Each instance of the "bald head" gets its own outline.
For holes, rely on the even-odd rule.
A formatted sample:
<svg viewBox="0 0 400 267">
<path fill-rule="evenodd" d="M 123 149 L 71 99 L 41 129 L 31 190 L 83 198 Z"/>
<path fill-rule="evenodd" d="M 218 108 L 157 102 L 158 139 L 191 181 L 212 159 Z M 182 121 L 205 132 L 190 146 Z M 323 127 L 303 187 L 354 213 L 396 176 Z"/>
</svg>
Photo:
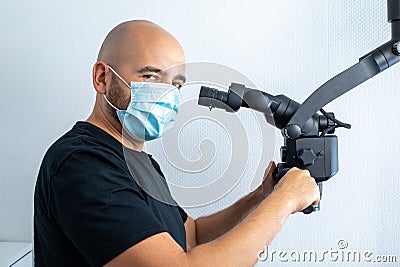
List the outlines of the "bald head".
<svg viewBox="0 0 400 267">
<path fill-rule="evenodd" d="M 141 20 L 134 20 L 121 23 L 111 30 L 105 39 L 98 54 L 98 61 L 103 61 L 109 64 L 116 65 L 130 64 L 134 61 L 144 57 L 148 57 L 151 52 L 155 56 L 160 56 L 162 60 L 168 57 L 173 60 L 172 64 L 181 64 L 185 61 L 183 49 L 175 38 L 170 34 L 159 26 L 149 21 Z"/>
</svg>

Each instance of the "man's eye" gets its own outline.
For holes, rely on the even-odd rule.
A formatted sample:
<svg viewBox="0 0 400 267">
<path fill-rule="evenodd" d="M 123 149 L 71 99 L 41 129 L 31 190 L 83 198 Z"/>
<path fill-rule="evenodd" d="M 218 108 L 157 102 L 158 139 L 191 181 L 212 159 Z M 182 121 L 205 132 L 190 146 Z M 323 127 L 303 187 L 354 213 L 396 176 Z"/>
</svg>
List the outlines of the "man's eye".
<svg viewBox="0 0 400 267">
<path fill-rule="evenodd" d="M 141 76 L 147 80 L 156 80 L 159 78 L 157 76 L 150 74 L 145 75 Z"/>
<path fill-rule="evenodd" d="M 182 89 L 180 88 L 184 85 L 183 84 L 178 82 L 175 82 L 171 84 L 177 88 L 178 89 Z"/>
</svg>

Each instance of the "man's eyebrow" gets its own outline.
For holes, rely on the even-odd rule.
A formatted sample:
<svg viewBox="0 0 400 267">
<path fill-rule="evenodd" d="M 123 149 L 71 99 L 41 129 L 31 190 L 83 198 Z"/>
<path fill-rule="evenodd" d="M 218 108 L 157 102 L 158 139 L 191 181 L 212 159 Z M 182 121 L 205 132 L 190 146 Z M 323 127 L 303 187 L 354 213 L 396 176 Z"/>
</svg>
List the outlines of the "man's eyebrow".
<svg viewBox="0 0 400 267">
<path fill-rule="evenodd" d="M 138 70 L 138 73 L 153 72 L 158 73 L 162 72 L 162 70 L 156 67 L 151 66 L 148 66 L 144 67 Z"/>
<path fill-rule="evenodd" d="M 160 73 L 161 75 L 164 74 L 164 71 L 156 67 L 152 66 L 147 66 L 138 70 L 138 73 L 144 73 L 149 72 Z M 184 75 L 180 74 L 177 75 L 173 78 L 176 79 L 181 80 L 184 84 L 186 81 L 186 77 Z"/>
</svg>

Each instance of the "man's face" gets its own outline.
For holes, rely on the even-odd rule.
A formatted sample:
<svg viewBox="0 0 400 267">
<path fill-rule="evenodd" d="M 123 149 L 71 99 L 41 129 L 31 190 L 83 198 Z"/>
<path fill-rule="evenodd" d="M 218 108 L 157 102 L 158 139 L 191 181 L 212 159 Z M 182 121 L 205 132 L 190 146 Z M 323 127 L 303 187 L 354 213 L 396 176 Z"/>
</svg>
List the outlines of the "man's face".
<svg viewBox="0 0 400 267">
<path fill-rule="evenodd" d="M 177 42 L 169 37 L 164 38 L 156 36 L 155 38 L 149 38 L 148 43 L 136 44 L 131 45 L 136 49 L 131 49 L 125 53 L 126 56 L 122 59 L 120 64 L 109 64 L 124 80 L 129 85 L 131 81 L 138 82 L 147 82 L 171 84 L 180 89 L 186 80 L 185 75 L 185 59 L 183 51 Z M 107 95 L 107 98 L 119 108 L 126 110 L 130 101 L 130 89 L 118 78 L 110 71 L 111 79 Z M 117 120 L 115 110 L 109 110 L 111 115 Z M 130 47 L 128 43 L 126 47 Z"/>
</svg>

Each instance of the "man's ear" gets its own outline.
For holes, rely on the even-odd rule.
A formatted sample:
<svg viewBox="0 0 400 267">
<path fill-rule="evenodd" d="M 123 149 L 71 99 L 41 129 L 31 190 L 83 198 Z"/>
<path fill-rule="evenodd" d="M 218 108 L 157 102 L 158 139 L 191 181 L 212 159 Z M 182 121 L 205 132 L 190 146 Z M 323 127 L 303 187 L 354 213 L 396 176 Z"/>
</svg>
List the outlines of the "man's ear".
<svg viewBox="0 0 400 267">
<path fill-rule="evenodd" d="M 93 84 L 96 91 L 100 94 L 105 94 L 108 80 L 107 82 L 107 71 L 108 69 L 107 64 L 101 61 L 97 61 L 99 62 L 96 62 L 93 68 L 92 73 Z"/>
</svg>

